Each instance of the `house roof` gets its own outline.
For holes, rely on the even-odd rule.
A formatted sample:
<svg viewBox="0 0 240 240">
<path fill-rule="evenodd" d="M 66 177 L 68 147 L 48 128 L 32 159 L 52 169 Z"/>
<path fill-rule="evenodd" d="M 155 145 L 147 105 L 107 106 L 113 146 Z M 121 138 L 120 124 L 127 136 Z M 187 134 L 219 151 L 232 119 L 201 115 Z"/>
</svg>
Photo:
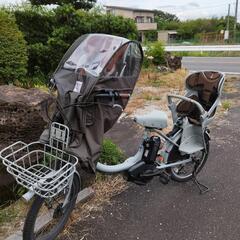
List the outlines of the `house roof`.
<svg viewBox="0 0 240 240">
<path fill-rule="evenodd" d="M 106 9 L 107 8 L 115 9 L 128 10 L 136 12 L 149 12 L 154 13 L 154 10 L 146 9 L 132 8 L 128 7 L 114 6 L 105 5 Z"/>
</svg>

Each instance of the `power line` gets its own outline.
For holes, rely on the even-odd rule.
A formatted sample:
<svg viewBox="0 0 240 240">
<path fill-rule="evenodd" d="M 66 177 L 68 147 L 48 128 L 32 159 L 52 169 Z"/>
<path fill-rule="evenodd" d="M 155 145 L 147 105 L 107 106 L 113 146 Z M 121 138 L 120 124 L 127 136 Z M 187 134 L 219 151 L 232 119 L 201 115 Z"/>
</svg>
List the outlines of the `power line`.
<svg viewBox="0 0 240 240">
<path fill-rule="evenodd" d="M 213 5 L 209 5 L 204 7 L 195 7 L 195 9 L 187 9 L 186 11 L 199 11 L 199 9 L 209 9 L 215 7 L 219 7 L 224 6 L 228 3 L 224 3 L 224 4 Z M 172 8 L 172 6 L 159 6 L 159 8 Z M 179 5 L 180 6 L 175 6 L 175 8 L 178 8 L 184 6 Z M 185 6 L 187 5 L 185 5 L 184 7 L 188 7 L 189 8 L 190 5 Z M 232 2 L 229 4 L 233 4 L 236 2 Z"/>
</svg>

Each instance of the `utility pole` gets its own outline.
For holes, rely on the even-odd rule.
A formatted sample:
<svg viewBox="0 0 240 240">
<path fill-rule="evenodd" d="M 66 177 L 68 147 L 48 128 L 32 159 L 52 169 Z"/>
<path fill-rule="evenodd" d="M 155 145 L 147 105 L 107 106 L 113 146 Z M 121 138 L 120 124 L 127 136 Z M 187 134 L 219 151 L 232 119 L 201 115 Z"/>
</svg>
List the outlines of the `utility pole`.
<svg viewBox="0 0 240 240">
<path fill-rule="evenodd" d="M 229 31 L 230 19 L 230 12 L 231 4 L 229 4 L 228 7 L 228 12 L 227 25 L 227 29 L 225 30 Z"/>
<path fill-rule="evenodd" d="M 235 15 L 234 31 L 234 41 L 236 44 L 236 34 L 237 24 L 238 10 L 238 0 L 236 0 Z"/>
<path fill-rule="evenodd" d="M 229 43 L 229 39 L 230 33 L 229 35 L 230 20 L 230 12 L 231 4 L 229 4 L 228 7 L 228 14 L 227 21 L 227 25 L 226 29 L 224 33 L 224 42 L 225 40 L 228 44 Z"/>
</svg>

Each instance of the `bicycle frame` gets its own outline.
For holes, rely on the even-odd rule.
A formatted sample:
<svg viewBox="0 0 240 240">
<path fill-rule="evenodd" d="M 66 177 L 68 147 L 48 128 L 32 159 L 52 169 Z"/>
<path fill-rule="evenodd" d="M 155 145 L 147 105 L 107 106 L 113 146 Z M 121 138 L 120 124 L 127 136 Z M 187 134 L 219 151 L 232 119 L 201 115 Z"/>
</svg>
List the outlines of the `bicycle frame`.
<svg viewBox="0 0 240 240">
<path fill-rule="evenodd" d="M 181 137 L 182 133 L 182 129 L 181 129 L 176 133 L 173 136 L 169 137 L 160 131 L 155 129 L 151 129 L 145 128 L 144 137 L 143 135 L 143 140 L 147 138 L 152 132 L 156 132 L 157 133 L 166 141 L 165 144 L 165 149 L 162 155 L 164 155 L 164 162 L 160 164 L 160 165 L 155 168 L 160 169 L 164 169 L 191 162 L 191 159 L 184 160 L 182 161 L 178 161 L 174 163 L 168 163 L 169 154 L 174 146 L 180 147 L 177 143 L 178 141 Z M 142 161 L 142 157 L 144 150 L 144 148 L 142 144 L 141 144 L 138 151 L 134 156 L 130 157 L 123 162 L 123 163 L 115 165 L 106 165 L 99 162 L 98 162 L 96 167 L 97 171 L 109 174 L 120 173 L 128 170 L 133 166 L 141 161 Z"/>
<path fill-rule="evenodd" d="M 169 154 L 174 146 L 178 147 L 179 151 L 185 154 L 190 154 L 206 148 L 206 143 L 205 134 L 209 135 L 206 131 L 208 125 L 214 118 L 214 114 L 220 102 L 221 95 L 225 78 L 224 74 L 222 74 L 218 88 L 218 96 L 214 103 L 208 111 L 205 111 L 202 105 L 198 102 L 188 97 L 195 91 L 189 90 L 185 96 L 181 96 L 173 94 L 168 94 L 168 106 L 172 114 L 173 125 L 175 125 L 178 119 L 178 116 L 176 110 L 176 104 L 172 99 L 182 100 L 195 104 L 201 114 L 200 118 L 201 126 L 197 126 L 190 124 L 187 118 L 183 119 L 183 123 L 180 127 L 180 130 L 172 136 L 169 137 L 160 131 L 156 129 L 151 129 L 145 128 L 144 139 L 148 138 L 149 132 L 157 132 L 160 137 L 165 140 L 165 149 L 162 155 L 164 155 L 164 162 L 155 168 L 159 169 L 163 169 L 187 163 L 193 160 L 189 159 L 172 163 L 168 164 Z M 123 163 L 116 165 L 112 166 L 103 164 L 98 162 L 96 167 L 97 171 L 110 174 L 123 172 L 128 170 L 134 165 L 142 161 L 142 157 L 144 150 L 143 145 L 140 145 L 138 152 L 133 156 L 127 159 Z M 181 139 L 180 146 L 176 143 Z"/>
</svg>

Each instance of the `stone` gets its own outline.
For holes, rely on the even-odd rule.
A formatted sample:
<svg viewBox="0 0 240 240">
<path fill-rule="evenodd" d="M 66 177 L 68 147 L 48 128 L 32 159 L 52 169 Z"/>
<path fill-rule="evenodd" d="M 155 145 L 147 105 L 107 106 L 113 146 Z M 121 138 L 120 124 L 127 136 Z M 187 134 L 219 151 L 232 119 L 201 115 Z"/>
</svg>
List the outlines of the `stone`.
<svg viewBox="0 0 240 240">
<path fill-rule="evenodd" d="M 11 85 L 2 85 L 0 88 L 0 151 L 4 148 L 17 141 L 22 141 L 28 143 L 38 140 L 45 127 L 47 124 L 47 118 L 45 112 L 45 106 L 53 101 L 53 98 L 49 94 L 38 89 L 24 89 Z M 15 198 L 14 194 L 11 189 L 14 189 L 15 182 L 13 177 L 6 173 L 6 171 L 0 160 L 0 175 L 1 179 L 0 186 L 0 204 L 5 201 L 9 201 L 11 198 Z"/>
<path fill-rule="evenodd" d="M 174 56 L 171 55 L 171 53 L 166 53 L 165 60 L 166 58 L 167 65 L 170 69 L 176 71 L 174 70 L 181 69 L 182 65 L 182 57 Z"/>
<path fill-rule="evenodd" d="M 53 98 L 47 93 L 39 90 L 40 89 L 24 89 L 14 86 L 8 85 L 0 86 L 0 148 L 4 147 L 16 141 L 23 141 L 28 143 L 34 141 L 38 140 L 43 130 L 47 123 L 47 119 L 44 106 L 52 101 Z"/>
</svg>

